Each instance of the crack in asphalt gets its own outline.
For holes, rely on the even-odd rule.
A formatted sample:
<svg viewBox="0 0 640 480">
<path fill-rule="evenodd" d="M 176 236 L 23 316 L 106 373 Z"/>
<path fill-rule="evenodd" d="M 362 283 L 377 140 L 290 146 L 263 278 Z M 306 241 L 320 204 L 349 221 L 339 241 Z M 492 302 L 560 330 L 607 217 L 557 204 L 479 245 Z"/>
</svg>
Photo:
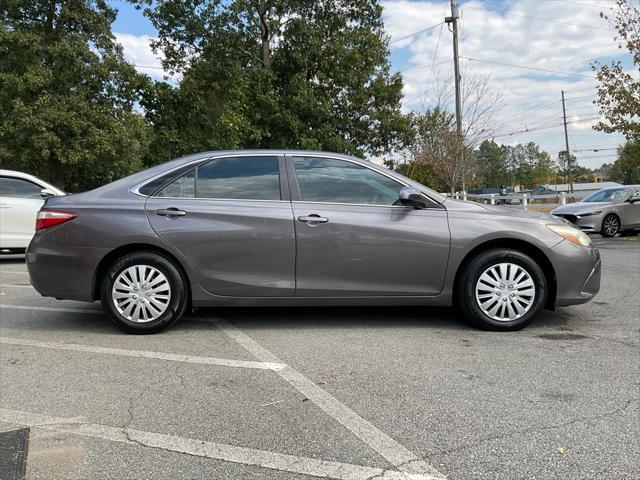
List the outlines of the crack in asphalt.
<svg viewBox="0 0 640 480">
<path fill-rule="evenodd" d="M 485 443 L 495 440 L 502 439 L 529 433 L 561 428 L 580 423 L 584 423 L 609 417 L 623 412 L 629 408 L 638 399 L 628 399 L 623 405 L 606 413 L 598 415 L 577 418 L 567 422 L 539 427 L 526 428 L 508 433 L 493 435 L 472 443 L 451 449 L 445 449 L 442 454 L 447 455 L 464 451 Z"/>
<path fill-rule="evenodd" d="M 177 372 L 181 365 L 176 365 L 175 371 L 164 376 L 155 382 L 149 384 L 137 393 L 138 394 L 129 398 L 128 402 L 127 413 L 128 417 L 125 423 L 120 427 L 127 441 L 144 447 L 157 448 L 157 447 L 148 445 L 131 437 L 129 430 L 131 424 L 135 418 L 134 410 L 140 405 L 138 405 L 142 400 L 144 395 L 154 387 L 163 383 L 173 376 L 181 377 Z M 160 448 L 162 450 L 171 451 L 166 449 Z"/>
</svg>

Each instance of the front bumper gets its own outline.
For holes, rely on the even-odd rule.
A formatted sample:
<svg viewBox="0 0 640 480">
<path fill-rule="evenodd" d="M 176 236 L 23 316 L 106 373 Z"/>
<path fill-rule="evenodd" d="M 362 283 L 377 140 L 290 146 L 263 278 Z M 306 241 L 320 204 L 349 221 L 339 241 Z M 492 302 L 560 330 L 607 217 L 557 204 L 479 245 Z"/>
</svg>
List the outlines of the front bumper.
<svg viewBox="0 0 640 480">
<path fill-rule="evenodd" d="M 601 269 L 601 261 L 598 249 L 594 247 L 581 247 L 565 239 L 551 249 L 551 258 L 556 274 L 557 291 L 555 306 L 565 306 L 586 303 L 593 299 L 600 289 Z"/>
<path fill-rule="evenodd" d="M 604 213 L 601 213 L 596 215 L 590 215 L 584 216 L 572 214 L 554 214 L 555 216 L 563 218 L 567 220 L 582 230 L 587 233 L 599 233 L 601 230 Z"/>
</svg>

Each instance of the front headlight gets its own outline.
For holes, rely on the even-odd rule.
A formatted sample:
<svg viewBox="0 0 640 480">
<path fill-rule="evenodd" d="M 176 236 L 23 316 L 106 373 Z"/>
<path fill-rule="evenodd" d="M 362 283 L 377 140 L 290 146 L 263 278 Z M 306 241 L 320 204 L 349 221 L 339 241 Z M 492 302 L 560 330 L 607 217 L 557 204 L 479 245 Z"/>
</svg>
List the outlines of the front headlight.
<svg viewBox="0 0 640 480">
<path fill-rule="evenodd" d="M 598 215 L 602 213 L 601 209 L 600 211 L 595 211 L 587 213 L 579 214 L 576 216 L 580 217 L 584 217 L 589 216 Z"/>
<path fill-rule="evenodd" d="M 561 224 L 547 224 L 546 227 L 548 228 L 567 240 L 568 240 L 577 245 L 583 246 L 587 247 L 592 245 L 591 241 L 588 235 L 580 230 L 569 225 Z"/>
</svg>

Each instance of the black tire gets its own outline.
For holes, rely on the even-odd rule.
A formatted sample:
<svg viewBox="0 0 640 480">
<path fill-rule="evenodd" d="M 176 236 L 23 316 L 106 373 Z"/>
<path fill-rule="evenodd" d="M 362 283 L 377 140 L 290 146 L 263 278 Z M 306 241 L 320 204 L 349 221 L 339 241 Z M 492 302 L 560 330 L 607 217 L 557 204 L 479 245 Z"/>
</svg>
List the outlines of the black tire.
<svg viewBox="0 0 640 480">
<path fill-rule="evenodd" d="M 620 220 L 618 216 L 612 213 L 611 213 L 604 216 L 600 232 L 602 236 L 607 238 L 614 237 L 620 230 Z"/>
<path fill-rule="evenodd" d="M 102 304 L 105 311 L 118 327 L 125 332 L 135 334 L 150 334 L 162 331 L 177 321 L 184 314 L 189 302 L 189 296 L 188 283 L 178 267 L 168 258 L 157 253 L 149 251 L 139 251 L 127 254 L 115 260 L 105 273 L 101 283 L 100 295 Z M 111 295 L 113 287 L 119 275 L 127 269 L 135 265 L 151 267 L 164 275 L 170 287 L 168 303 L 164 312 L 156 318 L 152 320 L 141 322 L 132 321 L 119 312 Z"/>
<path fill-rule="evenodd" d="M 542 269 L 531 257 L 519 251 L 510 249 L 492 249 L 479 254 L 466 264 L 460 274 L 454 296 L 455 303 L 462 311 L 468 321 L 474 326 L 485 330 L 500 331 L 511 331 L 518 330 L 530 324 L 545 306 L 548 294 L 546 278 Z M 512 320 L 497 320 L 486 314 L 481 308 L 476 299 L 475 289 L 481 275 L 488 269 L 502 263 L 515 264 L 524 270 L 531 278 L 535 287 L 535 293 L 530 307 L 523 315 Z"/>
</svg>

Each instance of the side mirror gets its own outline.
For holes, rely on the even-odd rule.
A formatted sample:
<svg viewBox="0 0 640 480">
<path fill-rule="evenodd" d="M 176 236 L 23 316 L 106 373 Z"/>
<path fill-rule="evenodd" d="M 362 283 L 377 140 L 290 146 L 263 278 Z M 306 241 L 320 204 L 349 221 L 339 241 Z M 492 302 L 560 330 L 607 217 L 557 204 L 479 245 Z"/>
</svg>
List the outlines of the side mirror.
<svg viewBox="0 0 640 480">
<path fill-rule="evenodd" d="M 56 196 L 56 193 L 49 189 L 45 188 L 40 191 L 40 195 L 42 199 L 45 199 Z"/>
<path fill-rule="evenodd" d="M 629 197 L 626 201 L 630 203 L 633 203 L 640 202 L 640 196 L 631 196 L 633 197 Z"/>
<path fill-rule="evenodd" d="M 399 195 L 399 203 L 405 206 L 409 206 L 418 209 L 423 209 L 428 207 L 427 203 L 424 196 L 416 189 L 412 187 L 405 187 L 400 190 Z"/>
</svg>

